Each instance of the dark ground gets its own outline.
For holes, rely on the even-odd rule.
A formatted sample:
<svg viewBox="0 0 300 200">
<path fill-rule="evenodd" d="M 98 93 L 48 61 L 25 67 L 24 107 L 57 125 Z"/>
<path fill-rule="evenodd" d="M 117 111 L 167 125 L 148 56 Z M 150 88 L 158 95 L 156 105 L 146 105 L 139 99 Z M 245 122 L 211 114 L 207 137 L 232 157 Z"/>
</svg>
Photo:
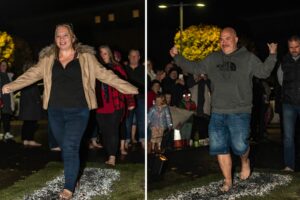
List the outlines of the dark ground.
<svg viewBox="0 0 300 200">
<path fill-rule="evenodd" d="M 175 150 L 167 151 L 165 154 L 167 161 L 161 166 L 153 154 L 148 157 L 148 166 L 151 166 L 148 171 L 148 191 L 161 188 L 161 187 L 176 183 L 171 183 L 172 178 L 163 175 L 168 174 L 172 171 L 174 173 L 192 178 L 200 177 L 215 173 L 220 173 L 219 167 L 215 157 L 209 155 L 209 151 L 208 147 L 200 147 L 196 148 L 192 147 L 179 150 Z M 251 143 L 250 158 L 253 171 L 257 169 L 266 169 L 279 170 L 283 169 L 283 151 L 281 141 L 281 136 L 280 129 L 278 124 L 273 124 L 268 127 L 268 139 L 265 139 L 258 143 Z M 240 165 L 239 157 L 233 156 L 233 167 L 237 172 Z M 298 164 L 295 171 L 299 171 L 300 160 L 298 156 L 296 162 Z"/>
<path fill-rule="evenodd" d="M 41 169 L 45 167 L 48 162 L 55 161 L 61 162 L 60 156 L 60 152 L 53 152 L 49 150 L 47 136 L 47 120 L 39 122 L 39 130 L 38 131 L 35 137 L 37 142 L 43 143 L 43 146 L 38 148 L 25 148 L 20 141 L 20 132 L 22 123 L 19 121 L 12 121 L 12 134 L 15 135 L 15 141 L 0 141 L 0 186 L 0 190 L 10 186 L 15 182 L 24 178 Z M 118 156 L 117 165 L 123 163 L 144 163 L 144 153 L 139 145 L 134 145 L 130 150 L 128 156 Z M 97 162 L 104 163 L 106 157 L 105 153 L 103 149 L 97 150 L 90 150 L 84 149 L 83 154 L 82 160 L 89 162 Z"/>
<path fill-rule="evenodd" d="M 39 123 L 39 129 L 36 135 L 36 140 L 44 145 L 39 148 L 24 148 L 20 141 L 20 137 L 21 121 L 12 121 L 12 132 L 16 137 L 17 142 L 11 141 L 6 142 L 0 141 L 0 190 L 10 186 L 15 182 L 22 179 L 40 169 L 44 168 L 47 163 L 53 161 L 60 161 L 60 153 L 50 151 L 48 147 L 47 134 L 47 121 L 43 121 Z M 153 155 L 148 155 L 148 190 L 157 189 L 163 185 L 168 185 L 164 174 L 171 171 L 184 176 L 195 178 L 205 176 L 214 173 L 220 173 L 215 157 L 208 155 L 208 147 L 200 147 L 198 148 L 187 148 L 179 150 L 172 150 L 165 153 L 167 160 L 162 167 L 159 175 L 153 174 L 151 170 L 153 165 Z M 279 126 L 276 124 L 268 127 L 268 139 L 259 143 L 251 144 L 251 164 L 254 170 L 257 169 L 272 169 L 279 170 L 283 168 L 282 146 Z M 118 164 L 130 162 L 133 163 L 144 163 L 144 153 L 139 146 L 134 146 L 126 157 L 118 157 Z M 82 160 L 90 162 L 98 162 L 103 163 L 106 157 L 104 150 L 87 150 Z M 233 157 L 234 166 L 238 168 L 240 163 L 238 157 Z M 299 164 L 296 170 L 299 171 Z M 300 163 L 298 158 L 296 163 Z"/>
</svg>

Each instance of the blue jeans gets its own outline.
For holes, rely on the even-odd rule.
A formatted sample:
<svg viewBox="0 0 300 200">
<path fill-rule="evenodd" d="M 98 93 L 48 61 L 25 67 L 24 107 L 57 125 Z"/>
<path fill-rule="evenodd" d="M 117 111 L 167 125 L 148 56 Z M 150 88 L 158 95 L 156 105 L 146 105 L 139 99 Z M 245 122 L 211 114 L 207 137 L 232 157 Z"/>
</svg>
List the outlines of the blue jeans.
<svg viewBox="0 0 300 200">
<path fill-rule="evenodd" d="M 247 151 L 249 147 L 249 143 L 248 140 L 249 136 L 250 120 L 250 113 L 223 114 L 212 113 L 209 126 L 209 131 L 210 153 L 212 155 L 226 154 L 230 153 L 230 148 L 234 154 L 239 155 L 244 155 Z"/>
<path fill-rule="evenodd" d="M 126 140 L 129 141 L 131 140 L 132 128 L 133 125 L 136 125 L 136 122 L 135 109 L 133 110 L 128 111 L 128 115 L 127 115 L 125 120 L 126 128 Z"/>
<path fill-rule="evenodd" d="M 136 121 L 138 137 L 139 137 L 139 141 L 143 141 L 145 137 L 145 99 L 141 98 L 138 98 L 136 108 L 132 111 L 129 112 L 129 114 L 126 119 L 126 128 L 127 132 L 126 137 L 127 140 L 130 139 L 131 132 L 131 128 L 134 123 L 134 116 L 136 120 Z"/>
<path fill-rule="evenodd" d="M 80 165 L 79 151 L 80 147 L 81 140 L 86 128 L 88 121 L 90 112 L 88 108 L 64 108 L 60 109 L 52 108 L 48 108 L 48 118 L 50 122 L 51 129 L 54 136 L 59 145 L 62 149 L 62 157 L 64 164 L 64 169 L 65 183 L 64 188 L 69 190 L 74 191 L 78 176 Z"/>
<path fill-rule="evenodd" d="M 300 106 L 296 106 L 288 104 L 283 104 L 283 118 L 284 136 L 283 140 L 284 150 L 284 162 L 285 166 L 287 166 L 293 169 L 295 168 L 295 146 L 294 142 L 295 128 L 297 117 L 300 113 Z"/>
<path fill-rule="evenodd" d="M 48 141 L 49 147 L 50 149 L 59 147 L 59 146 L 55 138 L 51 129 L 50 121 L 48 119 Z"/>
</svg>

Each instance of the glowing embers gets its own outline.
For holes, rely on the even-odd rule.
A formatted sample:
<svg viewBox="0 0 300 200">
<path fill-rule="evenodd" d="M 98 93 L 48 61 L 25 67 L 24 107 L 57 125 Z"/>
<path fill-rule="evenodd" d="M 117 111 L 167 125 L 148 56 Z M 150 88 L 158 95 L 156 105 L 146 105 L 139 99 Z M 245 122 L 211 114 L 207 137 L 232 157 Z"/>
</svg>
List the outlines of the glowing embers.
<svg viewBox="0 0 300 200">
<path fill-rule="evenodd" d="M 92 199 L 92 197 L 99 195 L 108 195 L 112 192 L 111 188 L 112 184 L 120 178 L 120 172 L 116 170 L 112 169 L 86 168 L 83 173 L 80 179 L 80 188 L 76 189 L 72 200 L 85 200 Z M 46 183 L 46 186 L 36 191 L 32 194 L 26 195 L 23 200 L 53 199 L 58 199 L 58 193 L 63 189 L 64 177 L 62 174 L 54 179 Z"/>
<path fill-rule="evenodd" d="M 288 185 L 292 180 L 292 175 L 284 175 L 268 173 L 262 173 L 254 172 L 249 179 L 245 181 L 239 180 L 236 175 L 234 179 L 233 188 L 229 192 L 225 193 L 221 192 L 219 188 L 223 184 L 223 180 L 218 181 L 216 182 L 212 182 L 208 185 L 196 188 L 192 188 L 191 190 L 183 192 L 179 192 L 175 194 L 169 196 L 164 199 L 173 200 L 183 200 L 187 199 L 192 200 L 209 200 L 207 199 L 222 200 L 235 199 L 240 198 L 244 196 L 263 196 L 267 194 L 276 187 L 279 186 Z"/>
</svg>

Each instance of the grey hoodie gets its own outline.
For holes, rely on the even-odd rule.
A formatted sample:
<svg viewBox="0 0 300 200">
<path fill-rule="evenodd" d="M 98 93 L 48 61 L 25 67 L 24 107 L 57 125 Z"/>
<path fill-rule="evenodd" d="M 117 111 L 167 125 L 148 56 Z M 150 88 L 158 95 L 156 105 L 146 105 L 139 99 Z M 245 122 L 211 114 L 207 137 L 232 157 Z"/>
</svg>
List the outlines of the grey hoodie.
<svg viewBox="0 0 300 200">
<path fill-rule="evenodd" d="M 226 56 L 222 51 L 215 52 L 206 57 L 205 59 L 199 62 L 194 62 L 186 60 L 185 58 L 179 55 L 174 57 L 175 63 L 185 71 L 194 74 L 206 73 L 212 84 L 212 112 L 228 114 L 233 113 L 251 113 L 252 103 L 252 77 L 255 76 L 258 78 L 267 78 L 274 68 L 276 61 L 276 55 L 269 55 L 264 63 L 256 56 L 243 47 Z"/>
</svg>

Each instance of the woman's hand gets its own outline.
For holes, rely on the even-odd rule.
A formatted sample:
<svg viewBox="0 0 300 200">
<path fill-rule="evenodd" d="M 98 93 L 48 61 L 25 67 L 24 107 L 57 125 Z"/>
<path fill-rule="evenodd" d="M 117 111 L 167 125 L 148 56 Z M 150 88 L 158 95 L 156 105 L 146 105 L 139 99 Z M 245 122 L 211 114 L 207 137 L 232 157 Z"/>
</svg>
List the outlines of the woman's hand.
<svg viewBox="0 0 300 200">
<path fill-rule="evenodd" d="M 5 94 L 11 93 L 11 88 L 10 90 L 9 86 L 5 85 L 2 87 L 2 93 Z"/>
</svg>

